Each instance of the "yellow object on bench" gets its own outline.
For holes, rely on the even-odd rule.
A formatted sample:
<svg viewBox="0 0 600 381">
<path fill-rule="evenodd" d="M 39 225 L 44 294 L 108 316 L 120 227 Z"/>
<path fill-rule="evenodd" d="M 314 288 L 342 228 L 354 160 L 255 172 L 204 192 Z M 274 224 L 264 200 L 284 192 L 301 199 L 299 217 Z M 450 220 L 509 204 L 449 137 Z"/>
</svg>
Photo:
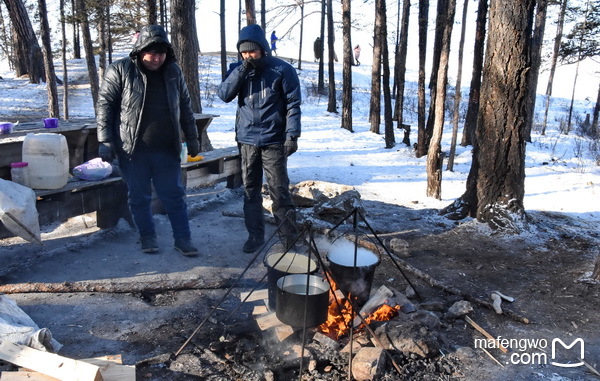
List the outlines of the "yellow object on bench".
<svg viewBox="0 0 600 381">
<path fill-rule="evenodd" d="M 198 155 L 197 155 L 194 157 L 193 157 L 190 155 L 188 155 L 187 161 L 190 162 L 194 162 L 202 160 L 205 157 Z"/>
</svg>

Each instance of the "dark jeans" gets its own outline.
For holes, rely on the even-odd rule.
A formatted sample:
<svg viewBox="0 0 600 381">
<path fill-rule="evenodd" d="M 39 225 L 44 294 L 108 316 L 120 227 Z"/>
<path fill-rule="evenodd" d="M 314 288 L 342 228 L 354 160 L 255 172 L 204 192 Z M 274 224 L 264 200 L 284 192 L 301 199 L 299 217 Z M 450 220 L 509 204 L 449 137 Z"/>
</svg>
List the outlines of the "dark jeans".
<svg viewBox="0 0 600 381">
<path fill-rule="evenodd" d="M 261 147 L 243 144 L 240 147 L 244 188 L 244 212 L 245 224 L 250 236 L 263 239 L 265 230 L 264 223 L 261 191 L 264 171 L 269 189 L 270 196 L 273 202 L 273 214 L 278 225 L 285 220 L 286 213 L 290 212 L 289 216 L 293 223 L 285 223 L 282 228 L 281 235 L 288 236 L 295 232 L 295 211 L 289 190 L 289 180 L 287 170 L 287 158 L 284 152 L 283 143 Z"/>
<path fill-rule="evenodd" d="M 154 152 L 144 151 L 135 153 L 129 158 L 119 155 L 119 166 L 128 187 L 128 202 L 136 226 L 141 237 L 156 236 L 151 207 L 152 193 L 152 184 L 165 209 L 170 221 L 175 239 L 186 239 L 191 237 L 187 209 L 187 205 L 185 201 L 185 191 L 181 181 L 180 157 L 176 152 L 158 151 Z"/>
</svg>

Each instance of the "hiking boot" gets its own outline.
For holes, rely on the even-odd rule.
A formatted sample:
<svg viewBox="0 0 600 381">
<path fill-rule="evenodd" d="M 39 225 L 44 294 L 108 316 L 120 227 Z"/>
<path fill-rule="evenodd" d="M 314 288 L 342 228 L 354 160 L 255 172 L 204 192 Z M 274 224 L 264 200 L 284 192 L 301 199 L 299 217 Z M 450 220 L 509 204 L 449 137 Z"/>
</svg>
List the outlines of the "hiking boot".
<svg viewBox="0 0 600 381">
<path fill-rule="evenodd" d="M 197 256 L 198 252 L 197 248 L 192 245 L 190 238 L 179 238 L 181 239 L 176 239 L 174 245 L 175 249 L 182 253 L 185 256 Z"/>
<path fill-rule="evenodd" d="M 158 252 L 158 246 L 157 241 L 155 236 L 150 236 L 148 237 L 140 237 L 141 244 L 141 248 L 142 252 L 147 253 L 154 253 Z"/>
<path fill-rule="evenodd" d="M 264 239 L 261 238 L 252 237 L 248 238 L 248 239 L 243 246 L 243 252 L 247 253 L 251 253 L 255 251 L 264 244 Z"/>
</svg>

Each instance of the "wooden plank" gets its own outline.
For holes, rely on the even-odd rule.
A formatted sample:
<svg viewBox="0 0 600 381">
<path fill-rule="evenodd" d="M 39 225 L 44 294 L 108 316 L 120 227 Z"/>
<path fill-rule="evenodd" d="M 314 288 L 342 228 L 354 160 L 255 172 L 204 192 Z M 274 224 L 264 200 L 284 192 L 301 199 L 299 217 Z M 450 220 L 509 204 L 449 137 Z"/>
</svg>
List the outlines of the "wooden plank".
<svg viewBox="0 0 600 381">
<path fill-rule="evenodd" d="M 135 366 L 131 365 L 122 365 L 122 355 L 110 355 L 95 358 L 81 359 L 81 361 L 98 366 L 104 381 L 136 381 Z M 21 370 L 13 372 L 2 372 L 0 376 L 0 381 L 58 381 L 59 379 L 37 372 L 28 370 Z"/>
<path fill-rule="evenodd" d="M 269 298 L 268 297 L 268 289 L 259 289 L 261 290 L 257 290 L 253 291 L 250 295 L 250 292 L 244 292 L 240 293 L 240 300 L 243 301 L 249 302 L 261 300 Z M 247 299 L 245 298 L 248 297 Z"/>
<path fill-rule="evenodd" d="M 60 381 L 60 379 L 48 376 L 38 372 L 30 371 L 2 371 L 0 375 L 0 381 Z"/>
<path fill-rule="evenodd" d="M 64 381 L 103 381 L 99 367 L 85 362 L 71 359 L 51 353 L 40 351 L 29 347 L 8 342 L 3 340 L 0 344 L 0 359 L 22 367 L 24 367 Z"/>
<path fill-rule="evenodd" d="M 264 331 L 265 330 L 281 325 L 284 325 L 278 319 L 275 313 L 269 313 L 271 314 L 264 315 L 257 318 L 256 321 L 260 329 Z"/>
<path fill-rule="evenodd" d="M 255 306 L 252 313 L 254 316 L 261 315 L 268 313 L 268 307 L 265 305 L 258 305 L 260 306 Z"/>
</svg>

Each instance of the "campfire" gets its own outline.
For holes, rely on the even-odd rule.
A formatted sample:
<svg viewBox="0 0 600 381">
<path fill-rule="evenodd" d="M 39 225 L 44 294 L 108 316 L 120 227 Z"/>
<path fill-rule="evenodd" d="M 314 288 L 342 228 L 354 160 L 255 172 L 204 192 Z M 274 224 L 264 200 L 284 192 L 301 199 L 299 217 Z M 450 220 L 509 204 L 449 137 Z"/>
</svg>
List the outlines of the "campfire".
<svg viewBox="0 0 600 381">
<path fill-rule="evenodd" d="M 365 324 L 369 324 L 376 321 L 387 321 L 397 316 L 402 306 L 398 305 L 391 306 L 385 303 L 381 304 L 382 295 L 390 295 L 391 292 L 386 288 L 377 292 L 365 305 L 360 311 L 353 311 L 353 307 L 350 300 L 355 300 L 350 293 L 346 299 L 335 283 L 335 281 L 328 275 L 331 284 L 327 320 L 318 327 L 319 331 L 331 338 L 337 340 L 349 334 L 351 327 L 354 326 L 358 332 L 364 328 Z M 380 304 L 371 312 L 364 309 L 371 309 L 373 304 Z M 358 316 L 359 312 L 363 319 Z"/>
</svg>

